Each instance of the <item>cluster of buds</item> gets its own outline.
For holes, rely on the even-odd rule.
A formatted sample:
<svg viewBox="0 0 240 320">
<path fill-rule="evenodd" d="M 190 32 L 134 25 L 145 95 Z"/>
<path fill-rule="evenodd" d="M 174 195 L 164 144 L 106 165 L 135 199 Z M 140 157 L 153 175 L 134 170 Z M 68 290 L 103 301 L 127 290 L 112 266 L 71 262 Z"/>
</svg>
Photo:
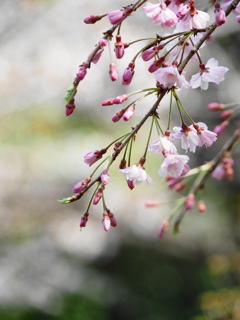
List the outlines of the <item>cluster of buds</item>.
<svg viewBox="0 0 240 320">
<path fill-rule="evenodd" d="M 213 129 L 209 131 L 207 124 L 192 118 L 192 108 L 187 109 L 182 103 L 179 97 L 179 91 L 196 89 L 207 90 L 211 84 L 217 85 L 224 81 L 228 68 L 220 65 L 217 59 L 211 57 L 206 61 L 201 58 L 200 51 L 211 40 L 211 36 L 216 29 L 224 25 L 231 10 L 237 15 L 237 20 L 240 24 L 240 0 L 231 0 L 214 1 L 213 11 L 214 21 L 211 22 L 208 12 L 197 9 L 194 0 L 159 0 L 157 4 L 141 0 L 133 4 L 126 6 L 121 9 L 101 15 L 92 15 L 84 19 L 85 24 L 93 24 L 106 17 L 111 25 L 110 29 L 106 31 L 80 66 L 72 85 L 68 89 L 65 97 L 66 103 L 66 116 L 71 115 L 75 109 L 75 97 L 80 82 L 84 80 L 91 65 L 97 63 L 104 53 L 104 48 L 108 45 L 110 54 L 109 73 L 111 81 L 115 82 L 118 78 L 118 71 L 113 56 L 118 60 L 126 57 L 126 49 L 138 42 L 143 43 L 141 49 L 130 59 L 122 73 L 121 82 L 124 88 L 134 82 L 135 71 L 139 62 L 144 64 L 151 75 L 155 84 L 153 88 L 145 88 L 131 93 L 118 95 L 117 97 L 104 100 L 101 106 L 108 107 L 125 103 L 134 95 L 141 95 L 112 115 L 112 122 L 118 122 L 121 118 L 125 121 L 135 119 L 136 105 L 149 96 L 155 94 L 157 99 L 137 124 L 131 130 L 116 139 L 103 149 L 89 152 L 84 156 L 84 161 L 89 167 L 96 163 L 100 162 L 89 176 L 75 185 L 72 190 L 75 195 L 60 201 L 65 204 L 78 200 L 96 183 L 96 186 L 86 210 L 80 221 L 80 228 L 85 227 L 88 220 L 91 205 L 103 204 L 103 214 L 102 223 L 105 231 L 117 225 L 114 214 L 107 209 L 105 193 L 110 181 L 109 169 L 114 161 L 122 154 L 118 173 L 123 175 L 130 190 L 134 189 L 139 183 L 144 182 L 149 186 L 153 182 L 144 167 L 147 163 L 147 153 L 152 150 L 160 159 L 159 177 L 164 178 L 169 189 L 184 195 L 180 198 L 182 209 L 176 220 L 175 229 L 177 230 L 180 222 L 186 211 L 193 210 L 197 201 L 198 212 L 206 212 L 206 206 L 202 199 L 196 201 L 198 192 L 204 187 L 208 177 L 211 176 L 219 180 L 225 177 L 230 180 L 233 178 L 233 161 L 231 152 L 234 145 L 239 139 L 240 131 L 236 131 L 233 136 L 223 147 L 218 155 L 212 161 L 192 170 L 189 165 L 190 154 L 196 152 L 197 148 L 210 147 L 229 126 L 233 118 L 238 115 L 239 103 L 227 104 L 212 103 L 208 105 L 208 111 L 221 111 L 220 118 L 222 122 Z M 122 41 L 121 27 L 125 20 L 142 7 L 146 15 L 156 25 L 168 30 L 168 33 L 146 37 L 126 43 Z M 139 131 L 144 125 L 151 118 L 151 126 L 146 141 L 140 143 L 144 146 L 139 162 L 133 161 L 133 143 L 136 139 Z M 168 120 L 165 127 L 159 115 L 161 101 L 165 96 L 169 96 Z M 157 236 L 162 238 L 174 216 L 170 216 L 162 222 Z M 172 127 L 172 117 L 175 106 L 179 115 L 179 125 Z M 191 73 L 192 68 L 184 69 L 190 63 L 197 63 L 199 72 Z M 157 201 L 149 201 L 146 205 L 150 207 L 157 207 L 161 203 Z M 115 36 L 114 55 L 112 55 L 110 44 Z M 176 141 L 180 141 L 184 154 L 176 148 Z M 154 128 L 158 137 L 151 141 Z M 113 151 L 105 156 L 111 146 Z M 209 2 L 209 11 L 211 6 Z"/>
</svg>

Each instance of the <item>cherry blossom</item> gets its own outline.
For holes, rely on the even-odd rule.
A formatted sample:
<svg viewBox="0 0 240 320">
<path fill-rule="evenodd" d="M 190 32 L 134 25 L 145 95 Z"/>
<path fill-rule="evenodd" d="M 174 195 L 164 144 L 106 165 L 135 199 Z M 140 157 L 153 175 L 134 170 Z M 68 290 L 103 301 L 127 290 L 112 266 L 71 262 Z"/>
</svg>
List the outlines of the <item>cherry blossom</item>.
<svg viewBox="0 0 240 320">
<path fill-rule="evenodd" d="M 188 83 L 184 76 L 179 74 L 177 67 L 176 67 L 172 65 L 172 66 L 160 68 L 154 73 L 155 75 L 156 80 L 158 81 L 163 88 L 167 88 L 170 89 L 173 87 L 182 88 L 183 86 L 187 87 L 188 85 Z"/>
<path fill-rule="evenodd" d="M 212 82 L 218 84 L 222 81 L 224 80 L 224 76 L 227 71 L 230 70 L 226 67 L 220 66 L 218 66 L 218 61 L 214 58 L 210 58 L 206 64 L 207 65 L 201 64 L 200 67 L 200 72 L 199 72 L 191 77 L 190 83 L 190 87 L 193 88 L 201 87 L 202 90 L 207 90 L 209 86 L 209 82 Z"/>
<path fill-rule="evenodd" d="M 201 122 L 198 123 L 193 125 L 193 127 L 197 130 L 198 138 L 198 146 L 202 147 L 204 145 L 207 147 L 211 146 L 213 142 L 217 140 L 217 135 L 215 132 L 208 130 L 208 128 L 206 124 Z"/>
<path fill-rule="evenodd" d="M 164 28 L 170 28 L 174 26 L 178 23 L 178 19 L 175 13 L 169 9 L 166 5 L 163 0 L 159 0 L 160 4 L 152 4 L 151 2 L 147 2 L 145 7 L 144 8 L 146 15 L 151 18 L 153 23 L 161 25 Z"/>
<path fill-rule="evenodd" d="M 177 15 L 180 19 L 181 19 L 179 23 L 178 23 L 175 31 L 178 32 L 185 31 L 193 29 L 205 29 L 210 19 L 210 17 L 208 13 L 198 10 L 193 7 L 191 7 L 187 4 L 179 8 Z"/>
<path fill-rule="evenodd" d="M 189 161 L 189 157 L 185 155 L 173 154 L 167 154 L 164 158 L 161 166 L 158 172 L 159 176 L 161 177 L 165 177 L 168 175 L 173 176 L 171 177 L 177 178 L 181 176 L 186 174 L 190 169 L 187 163 Z"/>
<path fill-rule="evenodd" d="M 188 148 L 191 152 L 195 152 L 196 148 L 197 145 L 198 147 L 199 140 L 197 132 L 193 127 L 193 126 L 188 127 L 187 125 L 183 125 L 182 127 L 173 127 L 173 130 L 175 133 L 171 135 L 172 140 L 177 139 L 181 139 L 181 147 L 187 151 L 188 151 Z"/>
<path fill-rule="evenodd" d="M 172 142 L 169 137 L 165 136 L 160 136 L 159 139 L 153 142 L 149 145 L 148 150 L 152 151 L 157 154 L 159 155 L 163 155 L 163 151 L 165 150 L 166 151 L 170 154 L 177 154 L 177 150 L 175 146 Z"/>
<path fill-rule="evenodd" d="M 151 184 L 152 182 L 152 180 L 151 179 L 141 165 L 133 165 L 124 169 L 119 170 L 119 173 L 124 174 L 125 178 L 126 179 L 130 189 L 132 189 L 135 187 L 135 183 L 138 184 L 142 182 L 146 182 L 147 184 Z"/>
</svg>

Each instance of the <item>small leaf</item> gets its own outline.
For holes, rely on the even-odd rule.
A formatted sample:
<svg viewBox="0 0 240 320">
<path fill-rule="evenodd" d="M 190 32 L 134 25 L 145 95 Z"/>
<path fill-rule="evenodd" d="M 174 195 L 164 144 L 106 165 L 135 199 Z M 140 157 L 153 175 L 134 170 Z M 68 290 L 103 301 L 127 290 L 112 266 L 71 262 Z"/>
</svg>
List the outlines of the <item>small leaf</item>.
<svg viewBox="0 0 240 320">
<path fill-rule="evenodd" d="M 70 198 L 65 198 L 61 200 L 56 200 L 62 204 L 67 204 L 72 202 L 72 198 L 71 200 L 72 197 L 68 197 Z"/>
<path fill-rule="evenodd" d="M 67 90 L 66 94 L 64 98 L 64 99 L 68 104 L 72 98 L 73 100 L 74 95 L 75 97 L 76 91 L 76 86 L 75 88 L 72 84 Z"/>
</svg>

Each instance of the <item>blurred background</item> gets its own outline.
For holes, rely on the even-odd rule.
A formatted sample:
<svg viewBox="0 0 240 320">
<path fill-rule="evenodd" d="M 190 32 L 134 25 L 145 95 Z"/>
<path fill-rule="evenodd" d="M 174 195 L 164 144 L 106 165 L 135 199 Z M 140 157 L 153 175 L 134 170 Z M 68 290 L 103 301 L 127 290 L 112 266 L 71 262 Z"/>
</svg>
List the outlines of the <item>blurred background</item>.
<svg viewBox="0 0 240 320">
<path fill-rule="evenodd" d="M 114 320 L 130 319 L 147 320 L 240 320 L 240 237 L 239 149 L 235 151 L 235 179 L 231 182 L 210 180 L 202 195 L 207 206 L 207 213 L 199 214 L 196 209 L 188 213 L 181 226 L 181 233 L 176 236 L 169 230 L 164 239 L 158 239 L 157 234 L 160 224 L 174 206 L 147 209 L 144 205 L 147 200 L 165 201 L 173 196 L 156 174 L 160 164 L 157 157 L 150 155 L 151 167 L 146 162 L 146 168 L 153 181 L 153 186 L 139 185 L 130 193 L 123 178 L 115 176 L 112 169 L 111 182 L 106 191 L 107 205 L 116 216 L 119 225 L 106 233 L 102 227 L 102 206 L 92 207 L 87 227 L 79 232 L 79 221 L 87 206 L 91 195 L 87 195 L 77 202 L 69 205 L 61 205 L 56 201 L 71 195 L 72 186 L 92 172 L 83 162 L 83 157 L 87 152 L 102 148 L 131 128 L 152 104 L 151 99 L 144 101 L 136 111 L 136 116 L 127 123 L 112 124 L 111 117 L 119 109 L 115 106 L 102 108 L 100 103 L 105 99 L 155 85 L 154 80 L 148 74 L 144 63 L 139 60 L 133 84 L 126 88 L 122 88 L 120 79 L 112 85 L 108 75 L 109 53 L 106 48 L 101 60 L 89 70 L 86 78 L 79 87 L 76 104 L 78 108 L 73 115 L 66 118 L 63 98 L 66 90 L 71 84 L 80 65 L 109 26 L 107 20 L 103 20 L 94 25 L 85 25 L 82 20 L 87 16 L 106 13 L 127 5 L 127 1 L 102 0 L 100 4 L 86 0 L 0 0 L 0 93 L 1 97 L 0 118 L 1 135 L 0 162 L 0 219 L 0 319 L 7 320 L 53 319 Z M 207 122 L 210 129 L 220 122 L 219 115 L 207 113 L 207 104 L 214 101 L 223 103 L 239 101 L 239 54 L 240 38 L 239 27 L 233 14 L 226 25 L 218 30 L 201 54 L 204 60 L 214 57 L 231 70 L 226 75 L 226 80 L 216 87 L 213 83 L 208 91 L 181 92 L 181 100 L 197 121 Z M 122 28 L 125 42 L 163 32 L 146 18 L 143 10 L 139 10 Z M 201 149 L 192 160 L 192 166 L 210 160 L 239 123 L 235 122 L 211 149 Z M 132 58 L 138 45 L 117 63 L 120 75 Z M 146 138 L 148 127 L 140 136 L 139 141 Z M 199 8 L 204 8 L 206 1 L 199 1 Z M 137 162 L 142 151 L 138 149 L 135 158 Z M 162 108 L 168 108 L 167 99 Z"/>
</svg>

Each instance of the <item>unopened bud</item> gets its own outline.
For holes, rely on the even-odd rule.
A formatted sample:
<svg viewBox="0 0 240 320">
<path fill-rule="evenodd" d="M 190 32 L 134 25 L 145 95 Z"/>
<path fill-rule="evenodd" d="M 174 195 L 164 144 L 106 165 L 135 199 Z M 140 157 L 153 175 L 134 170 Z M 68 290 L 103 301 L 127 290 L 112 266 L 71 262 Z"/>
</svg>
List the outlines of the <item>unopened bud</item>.
<svg viewBox="0 0 240 320">
<path fill-rule="evenodd" d="M 167 230 L 169 225 L 169 221 L 168 220 L 164 220 L 161 225 L 158 233 L 158 237 L 161 238 L 163 237 Z"/>
<path fill-rule="evenodd" d="M 225 105 L 224 104 L 214 103 L 216 102 L 208 104 L 208 110 L 211 111 L 220 111 L 224 109 L 225 107 Z"/>
<path fill-rule="evenodd" d="M 195 198 L 194 194 L 190 193 L 187 197 L 185 201 L 185 206 L 186 210 L 192 210 L 194 206 Z"/>
<path fill-rule="evenodd" d="M 202 213 L 206 212 L 206 206 L 203 200 L 199 200 L 197 203 L 198 210 L 201 214 Z"/>
</svg>

